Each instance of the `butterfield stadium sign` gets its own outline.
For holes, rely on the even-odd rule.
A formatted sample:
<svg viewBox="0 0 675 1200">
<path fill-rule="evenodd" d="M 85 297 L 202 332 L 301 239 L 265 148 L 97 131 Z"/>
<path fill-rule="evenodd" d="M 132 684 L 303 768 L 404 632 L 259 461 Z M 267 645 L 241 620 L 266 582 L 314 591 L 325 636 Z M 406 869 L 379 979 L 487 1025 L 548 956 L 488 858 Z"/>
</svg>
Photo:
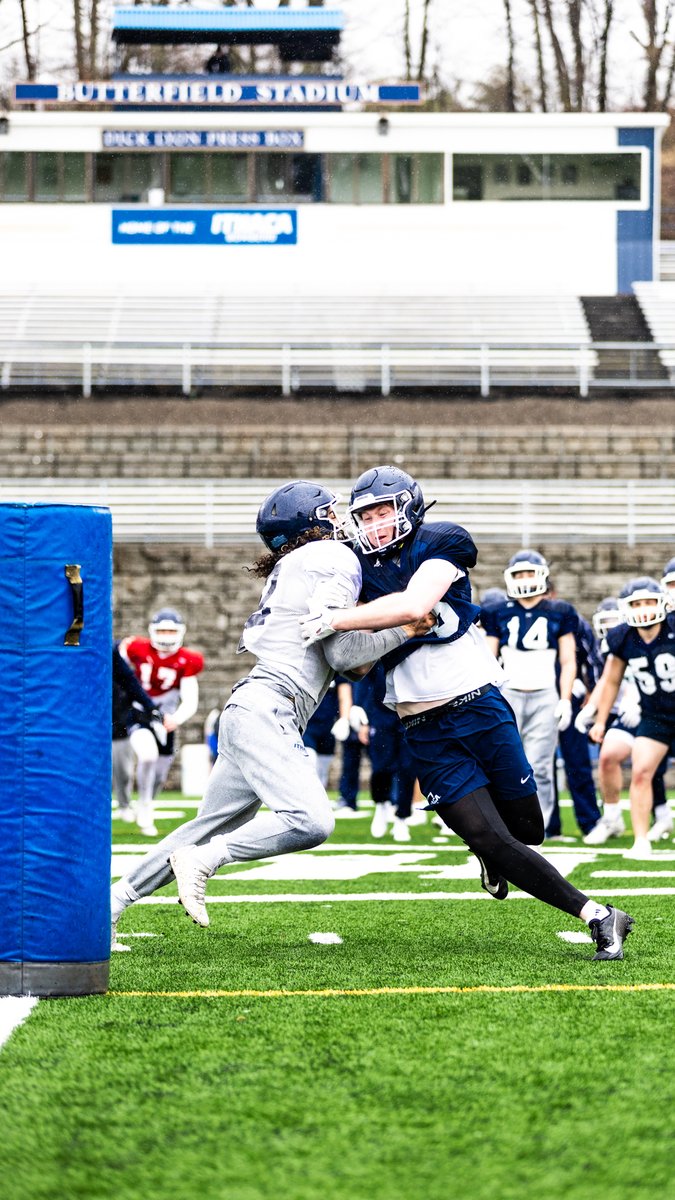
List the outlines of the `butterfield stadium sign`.
<svg viewBox="0 0 675 1200">
<path fill-rule="evenodd" d="M 421 91 L 419 84 L 398 84 L 386 85 L 326 79 L 316 80 L 263 79 L 251 80 L 205 80 L 199 79 L 165 80 L 144 77 L 135 80 L 65 83 L 21 83 L 15 85 L 15 103 L 43 103 L 69 105 L 103 104 L 107 105 L 158 106 L 166 105 L 244 107 L 333 107 L 348 104 L 385 104 L 420 103 Z"/>
</svg>

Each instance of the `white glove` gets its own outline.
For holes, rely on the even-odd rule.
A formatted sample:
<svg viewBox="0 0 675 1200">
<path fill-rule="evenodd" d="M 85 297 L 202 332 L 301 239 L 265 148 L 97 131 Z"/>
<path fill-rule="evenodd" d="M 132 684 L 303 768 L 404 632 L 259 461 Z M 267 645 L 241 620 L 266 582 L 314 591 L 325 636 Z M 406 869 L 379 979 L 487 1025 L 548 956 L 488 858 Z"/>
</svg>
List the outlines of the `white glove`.
<svg viewBox="0 0 675 1200">
<path fill-rule="evenodd" d="M 568 729 L 571 722 L 572 714 L 572 707 L 571 700 L 564 699 L 560 699 L 554 710 L 554 716 L 557 722 L 558 732 L 563 732 Z"/>
<path fill-rule="evenodd" d="M 628 696 L 619 704 L 618 714 L 618 718 L 621 724 L 628 728 L 633 728 L 637 726 L 641 719 L 641 708 L 638 700 L 632 696 Z"/>
<path fill-rule="evenodd" d="M 574 681 L 572 688 L 572 694 L 576 699 L 583 700 L 587 693 L 587 689 L 582 679 L 577 677 Z"/>
<path fill-rule="evenodd" d="M 576 730 L 583 735 L 586 735 L 588 731 L 595 722 L 597 711 L 595 704 L 591 703 L 587 703 L 578 714 L 575 720 L 574 725 Z"/>
<path fill-rule="evenodd" d="M 338 717 L 331 729 L 332 736 L 339 742 L 344 742 L 348 739 L 350 732 L 350 722 L 348 716 Z"/>
<path fill-rule="evenodd" d="M 349 723 L 352 729 L 357 733 L 361 727 L 369 725 L 369 719 L 367 713 L 361 706 L 353 705 L 350 710 L 349 717 Z"/>
<path fill-rule="evenodd" d="M 309 646 L 320 640 L 332 635 L 335 631 L 332 624 L 335 614 L 335 609 L 322 609 L 312 611 L 299 619 L 302 640 L 305 646 Z"/>
<path fill-rule="evenodd" d="M 167 731 L 163 723 L 158 720 L 151 720 L 150 725 L 151 729 L 154 734 L 157 741 L 161 746 L 166 746 L 167 742 Z"/>
</svg>

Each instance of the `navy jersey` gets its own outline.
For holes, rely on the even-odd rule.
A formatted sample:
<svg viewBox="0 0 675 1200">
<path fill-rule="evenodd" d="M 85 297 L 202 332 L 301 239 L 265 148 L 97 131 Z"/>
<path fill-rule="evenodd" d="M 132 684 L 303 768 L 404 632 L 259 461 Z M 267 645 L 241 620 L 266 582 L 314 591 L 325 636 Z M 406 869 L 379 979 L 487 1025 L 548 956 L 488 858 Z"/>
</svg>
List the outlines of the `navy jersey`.
<svg viewBox="0 0 675 1200">
<path fill-rule="evenodd" d="M 577 674 L 583 681 L 589 692 L 593 690 L 602 673 L 603 667 L 603 656 L 590 623 L 578 614 L 578 627 L 576 633 L 577 661 Z"/>
<path fill-rule="evenodd" d="M 559 638 L 570 631 L 576 635 L 578 618 L 573 606 L 564 601 L 543 599 L 531 608 L 526 608 L 517 601 L 508 599 L 498 607 L 491 607 L 481 610 L 481 623 L 487 635 L 497 637 L 500 647 L 507 645 L 515 649 L 530 650 L 557 649 Z"/>
<path fill-rule="evenodd" d="M 532 691 L 555 687 L 559 639 L 567 633 L 577 634 L 578 618 L 573 607 L 565 601 L 544 599 L 528 609 L 517 600 L 507 599 L 497 607 L 489 607 L 481 611 L 481 622 L 486 634 L 498 640 L 503 664 L 508 676 L 507 685 L 519 690 Z"/>
<path fill-rule="evenodd" d="M 404 544 L 399 560 L 357 552 L 361 564 L 363 577 L 361 599 L 366 602 L 391 593 L 405 590 L 412 577 L 424 561 L 438 559 L 449 562 L 465 573 L 461 578 L 455 581 L 434 608 L 437 615 L 437 624 L 431 631 L 421 637 L 412 638 L 389 654 L 382 661 L 388 672 L 422 644 L 449 643 L 462 636 L 478 618 L 480 610 L 472 601 L 468 572 L 476 563 L 477 551 L 473 540 L 464 528 L 448 522 L 423 523 Z"/>
<path fill-rule="evenodd" d="M 639 690 L 642 711 L 644 716 L 654 716 L 662 714 L 675 718 L 675 613 L 668 613 L 656 638 L 648 644 L 641 638 L 638 629 L 623 623 L 608 631 L 606 636 L 609 652 L 626 664 Z"/>
</svg>

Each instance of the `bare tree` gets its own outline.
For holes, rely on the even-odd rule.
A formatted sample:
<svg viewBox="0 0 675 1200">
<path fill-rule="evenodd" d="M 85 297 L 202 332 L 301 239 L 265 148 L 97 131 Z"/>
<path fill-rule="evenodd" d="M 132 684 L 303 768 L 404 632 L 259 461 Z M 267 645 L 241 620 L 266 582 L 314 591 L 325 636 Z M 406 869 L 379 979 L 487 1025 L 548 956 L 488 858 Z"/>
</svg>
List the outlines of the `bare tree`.
<svg viewBox="0 0 675 1200">
<path fill-rule="evenodd" d="M 604 0 L 604 13 L 598 39 L 599 65 L 598 70 L 598 110 L 604 113 L 607 109 L 608 61 L 608 53 L 610 30 L 614 14 L 614 0 Z"/>
<path fill-rule="evenodd" d="M 426 66 L 427 52 L 429 41 L 429 13 L 431 0 L 424 0 L 423 15 L 423 21 L 421 37 L 419 64 L 417 75 L 417 79 L 421 81 L 426 77 Z"/>
<path fill-rule="evenodd" d="M 539 103 L 542 112 L 548 112 L 548 91 L 544 61 L 538 0 L 530 0 L 530 6 L 533 20 L 535 49 L 537 65 L 537 74 L 539 90 Z"/>
<path fill-rule="evenodd" d="M 573 106 L 576 111 L 582 111 L 584 106 L 585 64 L 584 48 L 582 33 L 582 12 L 584 0 L 567 0 L 568 20 L 572 42 L 574 62 L 573 78 L 574 84 L 574 91 Z"/>
<path fill-rule="evenodd" d="M 515 41 L 512 15 L 511 0 L 504 0 L 506 20 L 508 54 L 507 59 L 506 86 L 506 103 L 507 111 L 516 112 L 515 56 Z"/>
<path fill-rule="evenodd" d="M 418 64 L 415 69 L 411 31 L 411 13 L 409 0 L 405 0 L 403 30 L 403 49 L 407 78 L 416 78 L 419 82 L 427 79 L 427 61 L 429 42 L 430 11 L 432 0 L 424 0 L 422 16 L 422 28 L 420 34 Z"/>
<path fill-rule="evenodd" d="M 412 57 L 410 31 L 410 0 L 405 0 L 404 29 L 404 53 L 406 73 L 406 79 L 412 79 Z"/>
<path fill-rule="evenodd" d="M 35 79 L 36 72 L 35 61 L 32 54 L 30 42 L 30 35 L 29 31 L 25 0 L 20 0 L 20 5 L 22 29 L 22 41 L 23 45 L 27 76 L 29 80 Z"/>
<path fill-rule="evenodd" d="M 644 51 L 647 63 L 644 87 L 643 102 L 645 111 L 653 111 L 668 104 L 669 94 L 659 98 L 658 80 L 659 71 L 662 66 L 664 53 L 668 44 L 668 37 L 673 14 L 673 0 L 667 0 L 661 15 L 658 0 L 641 0 L 640 6 L 646 27 L 646 40 L 641 40 L 632 30 L 632 36 Z M 672 77 L 669 84 L 672 90 Z"/>
</svg>

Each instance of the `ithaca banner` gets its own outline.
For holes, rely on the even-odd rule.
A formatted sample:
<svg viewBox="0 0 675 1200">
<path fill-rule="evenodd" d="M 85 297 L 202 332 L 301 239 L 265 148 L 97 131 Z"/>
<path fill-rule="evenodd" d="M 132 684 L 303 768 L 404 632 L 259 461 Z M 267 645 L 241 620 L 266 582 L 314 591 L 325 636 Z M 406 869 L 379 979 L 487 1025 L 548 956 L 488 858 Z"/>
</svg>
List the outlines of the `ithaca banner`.
<svg viewBox="0 0 675 1200">
<path fill-rule="evenodd" d="M 420 103 L 422 90 L 419 84 L 382 85 L 333 79 L 311 80 L 268 79 L 216 80 L 197 78 L 165 80 L 140 77 L 132 81 L 126 80 L 44 84 L 24 83 L 15 85 L 15 103 L 143 105 L 155 106 L 172 105 L 276 108 L 281 107 L 293 108 L 333 106 L 356 103 L 377 104 Z"/>
<path fill-rule="evenodd" d="M 295 245 L 297 241 L 297 212 L 293 209 L 236 209 L 226 208 L 194 209 L 112 209 L 112 240 L 114 244 L 175 245 Z"/>
</svg>

